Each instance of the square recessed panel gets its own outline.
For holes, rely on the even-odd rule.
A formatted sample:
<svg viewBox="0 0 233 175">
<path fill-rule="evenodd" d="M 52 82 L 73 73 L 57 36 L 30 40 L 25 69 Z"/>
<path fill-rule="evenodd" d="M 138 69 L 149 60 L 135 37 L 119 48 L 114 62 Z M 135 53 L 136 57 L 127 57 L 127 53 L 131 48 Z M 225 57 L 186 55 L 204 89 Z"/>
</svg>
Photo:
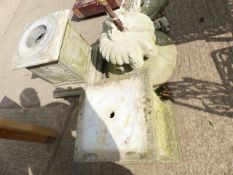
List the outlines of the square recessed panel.
<svg viewBox="0 0 233 175">
<path fill-rule="evenodd" d="M 88 87 L 86 90 L 84 101 L 78 123 L 76 147 L 75 157 L 75 161 L 82 162 L 109 161 L 132 162 L 140 160 L 147 160 L 155 158 L 155 148 L 154 129 L 153 131 L 151 112 L 147 113 L 149 107 L 151 107 L 150 103 L 148 85 L 144 77 L 135 74 L 130 76 L 121 76 L 116 79 L 106 81 L 97 85 Z"/>
</svg>

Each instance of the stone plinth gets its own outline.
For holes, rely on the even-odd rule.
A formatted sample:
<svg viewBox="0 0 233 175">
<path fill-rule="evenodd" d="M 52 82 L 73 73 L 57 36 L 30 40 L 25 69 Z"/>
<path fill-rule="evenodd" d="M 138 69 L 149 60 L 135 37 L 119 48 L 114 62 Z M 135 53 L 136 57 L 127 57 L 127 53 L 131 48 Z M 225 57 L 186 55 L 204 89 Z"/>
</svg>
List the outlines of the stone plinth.
<svg viewBox="0 0 233 175">
<path fill-rule="evenodd" d="M 171 110 L 167 104 L 162 103 L 158 97 L 154 93 L 151 86 L 149 84 L 148 76 L 143 73 L 137 73 L 120 76 L 100 82 L 93 86 L 90 86 L 85 89 L 85 95 L 78 120 L 77 135 L 75 151 L 75 161 L 80 162 L 97 162 L 110 161 L 127 163 L 138 162 L 154 162 L 158 160 L 165 161 L 178 160 L 178 148 L 176 140 L 176 135 Z"/>
<path fill-rule="evenodd" d="M 12 63 L 14 69 L 24 67 L 29 69 L 36 74 L 45 80 L 55 85 L 66 84 L 64 83 L 75 81 L 77 84 L 82 83 L 88 83 L 90 74 L 90 66 L 92 66 L 91 57 L 91 48 L 86 42 L 73 28 L 70 22 L 68 22 L 69 18 L 70 11 L 68 10 L 57 12 L 45 17 L 38 20 L 29 25 L 22 36 L 18 47 Z"/>
</svg>

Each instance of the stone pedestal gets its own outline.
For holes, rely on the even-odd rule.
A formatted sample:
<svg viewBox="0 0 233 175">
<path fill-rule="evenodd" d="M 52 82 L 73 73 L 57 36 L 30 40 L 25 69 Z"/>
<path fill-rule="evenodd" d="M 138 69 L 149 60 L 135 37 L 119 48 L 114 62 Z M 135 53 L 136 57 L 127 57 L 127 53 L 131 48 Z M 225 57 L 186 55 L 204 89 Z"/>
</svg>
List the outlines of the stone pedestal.
<svg viewBox="0 0 233 175">
<path fill-rule="evenodd" d="M 163 103 L 154 93 L 148 79 L 148 75 L 140 72 L 124 75 L 102 81 L 93 86 L 90 86 L 85 89 L 85 96 L 83 96 L 83 104 L 78 118 L 77 135 L 75 150 L 75 161 L 80 162 L 96 162 L 111 161 L 125 163 L 137 163 L 163 161 L 178 161 L 179 157 L 174 121 L 172 111 L 168 104 Z"/>
<path fill-rule="evenodd" d="M 76 87 L 79 87 L 94 81 L 96 77 L 96 69 L 93 70 L 93 67 L 97 66 L 101 67 L 103 65 L 101 63 L 93 62 L 92 58 L 93 52 L 97 52 L 90 47 L 87 43 L 73 28 L 69 20 L 70 10 L 64 10 L 52 14 L 36 21 L 27 27 L 21 38 L 15 55 L 13 59 L 12 66 L 15 69 L 24 67 L 30 70 L 43 79 L 51 83 L 56 87 L 62 87 L 67 84 L 73 84 L 75 81 Z"/>
</svg>

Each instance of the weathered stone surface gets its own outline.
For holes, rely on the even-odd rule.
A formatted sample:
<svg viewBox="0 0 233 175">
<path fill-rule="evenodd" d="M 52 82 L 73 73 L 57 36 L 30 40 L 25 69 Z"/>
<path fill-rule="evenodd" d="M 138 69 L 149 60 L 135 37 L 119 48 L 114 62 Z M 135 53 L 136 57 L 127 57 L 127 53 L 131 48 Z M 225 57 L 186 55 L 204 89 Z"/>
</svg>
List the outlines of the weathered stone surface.
<svg viewBox="0 0 233 175">
<path fill-rule="evenodd" d="M 13 59 L 13 68 L 20 68 L 25 67 L 29 69 L 36 74 L 45 80 L 53 84 L 66 83 L 64 82 L 76 81 L 80 83 L 88 82 L 90 65 L 92 64 L 91 59 L 91 49 L 84 39 L 74 30 L 71 24 L 68 20 L 70 11 L 68 10 L 57 12 L 33 22 L 25 31 L 19 43 L 15 57 Z"/>
<path fill-rule="evenodd" d="M 87 62 L 88 63 L 85 75 L 86 79 L 86 81 L 81 81 L 77 79 L 63 83 L 60 83 L 56 85 L 56 88 L 53 93 L 53 96 L 57 98 L 61 97 L 74 96 L 80 95 L 87 86 L 99 81 L 105 78 L 103 71 L 103 59 L 100 54 L 99 51 L 98 44 L 96 43 L 92 46 L 91 51 L 91 60 L 85 62 Z"/>
<path fill-rule="evenodd" d="M 146 74 L 136 72 L 138 73 L 120 76 L 100 82 L 93 86 L 90 86 L 85 89 L 85 95 L 83 105 L 81 108 L 77 126 L 77 136 L 75 154 L 75 161 L 80 162 L 93 162 L 112 161 L 124 163 L 156 162 L 156 160 L 163 161 L 176 161 L 179 159 L 178 150 L 176 139 L 176 134 L 172 117 L 172 110 L 167 108 L 165 103 L 162 103 L 152 90 Z"/>
<path fill-rule="evenodd" d="M 142 4 L 141 8 L 142 12 L 146 14 L 152 18 L 153 19 L 157 16 L 158 16 L 160 11 L 161 11 L 163 7 L 168 4 L 168 0 L 142 0 Z"/>
<path fill-rule="evenodd" d="M 58 61 L 60 52 L 60 48 L 61 48 L 69 16 L 70 10 L 66 10 L 64 11 L 59 11 L 47 16 L 35 21 L 27 27 L 21 38 L 15 55 L 12 61 L 12 66 L 15 70 L 15 68 L 19 68 L 35 66 L 56 61 Z"/>
<path fill-rule="evenodd" d="M 145 60 L 142 69 L 143 70 L 148 73 L 151 85 L 155 86 L 161 84 L 165 83 L 171 76 L 175 69 L 176 65 L 177 53 L 176 48 L 172 41 L 166 34 L 157 31 L 155 32 L 156 38 L 156 40 L 155 45 L 156 43 L 157 54 L 156 54 L 149 58 Z M 129 66 L 125 65 L 124 64 L 124 69 L 122 72 L 118 67 L 114 65 L 109 63 L 107 66 L 107 73 L 109 77 L 115 77 L 124 73 L 125 73 L 133 71 Z"/>
<path fill-rule="evenodd" d="M 233 163 L 232 159 L 233 155 L 232 147 L 233 131 L 233 121 L 231 113 L 227 113 L 225 106 L 232 106 L 232 98 L 229 94 L 229 79 L 231 70 L 226 63 L 232 60 L 232 21 L 232 0 L 204 0 L 200 1 L 194 0 L 172 0 L 167 7 L 165 12 L 171 25 L 171 30 L 169 35 L 177 43 L 176 47 L 178 53 L 177 68 L 171 80 L 173 84 L 169 84 L 177 90 L 175 93 L 177 98 L 174 110 L 178 129 L 178 135 L 180 136 L 182 161 L 177 164 L 142 164 L 122 165 L 111 163 L 89 164 L 75 164 L 75 170 L 74 174 L 97 175 L 162 175 L 166 174 L 171 175 L 198 175 L 214 174 L 219 175 L 224 174 L 229 175 L 233 174 Z M 6 96 L 19 104 L 19 95 L 24 89 L 30 87 L 34 88 L 38 93 L 41 105 L 45 105 L 52 102 L 62 100 L 52 98 L 52 86 L 48 83 L 34 76 L 26 69 L 21 69 L 14 71 L 10 70 L 12 55 L 12 51 L 17 47 L 17 41 L 21 35 L 26 22 L 33 22 L 34 20 L 58 10 L 72 7 L 74 0 L 57 0 L 51 6 L 51 1 L 45 0 L 36 1 L 28 0 L 22 0 L 17 11 L 13 9 L 8 8 L 0 2 L 1 6 L 5 13 L 9 12 L 13 17 L 7 25 L 6 32 L 0 41 L 1 45 L 0 56 L 1 60 L 0 69 L 1 88 L 0 95 L 1 99 Z M 66 133 L 56 147 L 48 147 L 44 145 L 21 143 L 14 141 L 5 141 L 0 167 L 0 174 L 5 174 L 18 175 L 31 173 L 35 175 L 39 174 L 56 175 L 72 174 L 72 163 L 74 138 L 70 138 L 70 129 L 68 126 Z M 71 22 L 77 30 L 90 44 L 96 41 L 102 28 L 102 22 L 107 16 L 100 16 L 87 20 L 75 20 Z M 211 100 L 215 103 L 208 103 L 224 107 L 221 113 L 217 112 L 211 105 L 204 106 L 206 100 Z M 212 58 L 211 53 L 221 56 L 224 50 L 225 61 L 221 62 L 216 59 Z M 47 165 L 46 156 L 56 148 L 56 154 L 52 157 Z M 42 116 L 39 109 L 38 111 L 33 111 L 33 116 Z M 44 112 L 46 121 L 50 120 L 52 115 L 48 115 Z M 76 114 L 70 124 L 75 126 Z M 205 88 L 206 84 L 209 89 L 215 88 L 213 92 L 209 91 Z M 204 22 L 200 23 L 199 18 L 204 17 Z M 222 67 L 227 67 L 229 71 L 225 71 Z M 193 89 L 199 96 L 193 95 Z M 17 113 L 13 113 L 12 116 L 18 117 Z M 48 122 L 48 127 L 53 125 L 52 119 L 50 125 Z M 5 18 L 1 18 L 1 23 L 3 22 Z M 42 146 L 44 150 L 38 151 Z M 53 120 L 59 123 L 59 119 Z M 55 108 L 54 111 L 61 112 Z M 87 28 L 94 29 L 87 31 Z M 219 94 L 223 95 L 219 99 Z M 201 97 L 205 97 L 203 102 Z M 58 106 L 59 109 L 65 108 Z M 10 111 L 6 111 L 9 115 Z M 27 118 L 28 115 L 23 115 Z"/>
<path fill-rule="evenodd" d="M 91 63 L 91 49 L 82 37 L 73 29 L 72 25 L 68 22 L 68 23 L 65 27 L 66 31 L 64 35 L 64 37 L 62 41 L 61 40 L 62 44 L 60 51 L 58 59 L 57 57 L 57 62 L 54 63 L 52 62 L 48 64 L 35 66 L 33 67 L 29 67 L 30 70 L 49 82 L 53 84 L 63 84 L 67 82 L 74 81 L 81 83 L 87 82 L 88 68 L 88 66 L 93 63 Z"/>
<path fill-rule="evenodd" d="M 166 34 L 159 32 L 155 31 L 156 37 L 156 44 L 158 52 L 157 54 L 145 61 L 145 63 L 143 69 L 147 71 L 150 81 L 153 86 L 160 85 L 168 81 L 172 74 L 175 70 L 176 66 L 177 53 L 176 48 L 172 41 Z"/>
</svg>

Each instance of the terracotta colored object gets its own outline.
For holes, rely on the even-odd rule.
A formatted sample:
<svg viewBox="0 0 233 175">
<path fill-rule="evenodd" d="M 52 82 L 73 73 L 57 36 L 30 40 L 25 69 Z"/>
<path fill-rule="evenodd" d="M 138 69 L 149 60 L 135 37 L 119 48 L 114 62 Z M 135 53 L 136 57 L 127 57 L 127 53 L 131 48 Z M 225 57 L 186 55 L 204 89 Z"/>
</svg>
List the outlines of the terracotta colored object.
<svg viewBox="0 0 233 175">
<path fill-rule="evenodd" d="M 103 6 L 97 4 L 97 0 L 78 0 L 74 5 L 73 10 L 74 14 L 79 18 L 82 18 L 91 16 L 103 13 L 105 13 L 105 10 Z M 108 3 L 112 9 L 118 9 L 121 1 L 112 0 L 108 0 Z"/>
</svg>

